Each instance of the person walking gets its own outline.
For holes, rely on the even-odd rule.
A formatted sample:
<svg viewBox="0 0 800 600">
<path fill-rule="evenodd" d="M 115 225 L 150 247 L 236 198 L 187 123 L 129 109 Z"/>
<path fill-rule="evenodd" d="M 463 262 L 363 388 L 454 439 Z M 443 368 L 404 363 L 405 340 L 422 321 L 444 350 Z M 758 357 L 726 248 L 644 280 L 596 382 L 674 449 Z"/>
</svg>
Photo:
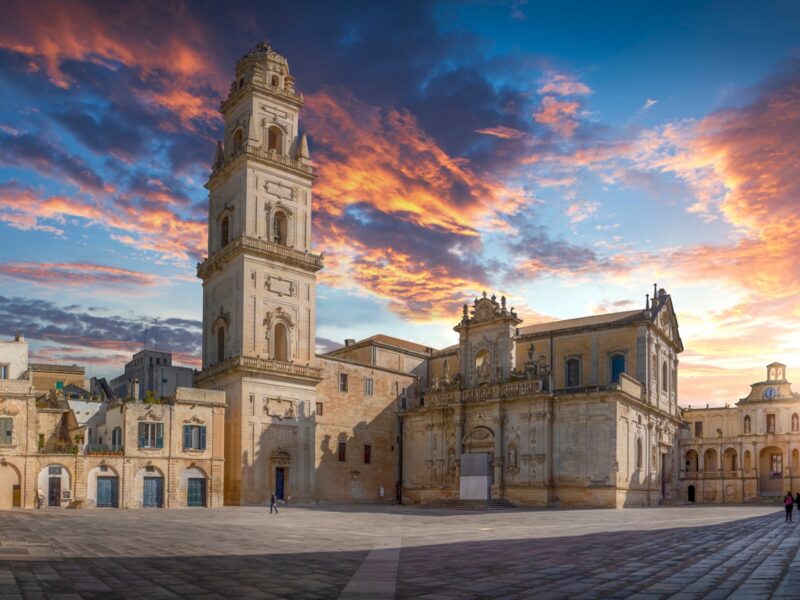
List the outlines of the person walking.
<svg viewBox="0 0 800 600">
<path fill-rule="evenodd" d="M 270 514 L 272 514 L 274 509 L 275 514 L 278 514 L 278 510 L 276 497 L 274 493 L 271 494 L 270 505 Z"/>
<path fill-rule="evenodd" d="M 786 514 L 785 522 L 792 522 L 792 513 L 794 506 L 794 498 L 791 493 L 791 491 L 788 491 L 784 499 L 784 503 Z"/>
<path fill-rule="evenodd" d="M 798 514 L 800 514 L 800 492 L 798 492 L 795 498 L 795 504 L 798 511 Z"/>
</svg>

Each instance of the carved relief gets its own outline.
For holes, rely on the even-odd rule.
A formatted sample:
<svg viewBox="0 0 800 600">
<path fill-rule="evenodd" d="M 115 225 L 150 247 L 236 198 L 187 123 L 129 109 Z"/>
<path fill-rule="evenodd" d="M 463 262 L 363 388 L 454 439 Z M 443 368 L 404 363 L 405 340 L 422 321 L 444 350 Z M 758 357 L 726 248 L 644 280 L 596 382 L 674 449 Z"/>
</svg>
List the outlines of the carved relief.
<svg viewBox="0 0 800 600">
<path fill-rule="evenodd" d="M 281 419 L 291 419 L 295 418 L 295 412 L 294 401 L 277 397 L 265 399 L 263 411 L 265 415 Z"/>
<path fill-rule="evenodd" d="M 296 295 L 297 283 L 279 276 L 273 276 L 265 274 L 264 279 L 264 289 L 281 297 L 285 295 L 292 297 Z"/>
</svg>

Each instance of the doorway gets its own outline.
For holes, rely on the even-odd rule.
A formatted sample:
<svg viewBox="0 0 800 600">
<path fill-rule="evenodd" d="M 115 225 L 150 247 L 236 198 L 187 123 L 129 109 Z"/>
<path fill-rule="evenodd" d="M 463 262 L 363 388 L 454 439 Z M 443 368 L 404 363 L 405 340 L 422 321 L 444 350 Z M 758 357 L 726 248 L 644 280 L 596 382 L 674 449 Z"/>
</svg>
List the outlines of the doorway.
<svg viewBox="0 0 800 600">
<path fill-rule="evenodd" d="M 103 477 L 97 477 L 97 507 L 116 508 L 118 507 L 118 478 L 113 476 L 105 476 Z"/>
<path fill-rule="evenodd" d="M 49 477 L 48 492 L 48 507 L 57 507 L 61 506 L 61 476 L 56 477 Z"/>
<path fill-rule="evenodd" d="M 187 506 L 192 507 L 202 507 L 206 506 L 206 478 L 188 478 L 187 499 Z"/>
<path fill-rule="evenodd" d="M 162 477 L 144 477 L 143 496 L 143 507 L 159 508 L 163 508 L 163 495 L 164 481 Z"/>
<path fill-rule="evenodd" d="M 688 488 L 688 501 L 692 503 L 696 502 L 695 501 L 695 487 L 691 484 Z"/>
<path fill-rule="evenodd" d="M 285 467 L 276 467 L 276 475 L 275 482 L 276 480 L 275 493 L 276 499 L 280 500 L 284 500 L 285 478 Z"/>
<path fill-rule="evenodd" d="M 14 484 L 12 488 L 12 508 L 21 508 L 21 486 L 18 484 Z"/>
</svg>

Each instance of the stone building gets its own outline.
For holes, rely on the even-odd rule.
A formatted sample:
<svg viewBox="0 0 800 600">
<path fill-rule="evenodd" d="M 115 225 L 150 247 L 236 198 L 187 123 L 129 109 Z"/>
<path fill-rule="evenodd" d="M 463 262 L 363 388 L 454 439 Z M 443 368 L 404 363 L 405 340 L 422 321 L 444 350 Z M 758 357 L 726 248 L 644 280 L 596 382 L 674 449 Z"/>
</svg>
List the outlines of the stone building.
<svg viewBox="0 0 800 600">
<path fill-rule="evenodd" d="M 348 339 L 344 347 L 322 356 L 315 353 L 316 274 L 323 266 L 323 256 L 311 252 L 313 168 L 298 117 L 303 101 L 284 57 L 261 43 L 239 60 L 229 94 L 220 107 L 226 125 L 209 178 L 208 256 L 196 269 L 203 282 L 203 370 L 195 377 L 198 386 L 226 391 L 227 402 L 225 446 L 225 503 L 264 504 L 272 492 L 287 500 L 380 502 L 402 497 L 409 503 L 479 494 L 469 482 L 481 481 L 485 492 L 533 505 L 582 504 L 613 506 L 656 503 L 673 489 L 677 462 L 674 440 L 680 419 L 677 403 L 677 356 L 682 348 L 670 297 L 661 289 L 645 309 L 520 329 L 520 319 L 501 302 L 483 297 L 457 326 L 461 344 L 441 351 L 381 335 L 357 342 Z"/>
<path fill-rule="evenodd" d="M 115 395 L 119 398 L 133 397 L 140 400 L 145 399 L 149 394 L 155 397 L 173 396 L 178 387 L 192 387 L 195 369 L 172 365 L 172 353 L 145 349 L 136 353 L 129 362 L 125 365 L 123 374 L 110 380 L 109 385 Z"/>
<path fill-rule="evenodd" d="M 734 405 L 720 408 L 688 409 L 684 411 L 685 425 L 680 434 L 680 450 L 682 459 L 680 477 L 681 496 L 685 501 L 703 503 L 736 503 L 766 496 L 782 496 L 788 491 L 797 492 L 800 488 L 800 394 L 793 393 L 786 377 L 786 366 L 777 362 L 766 366 L 766 380 L 752 384 L 750 393 Z"/>
<path fill-rule="evenodd" d="M 670 296 L 662 288 L 643 309 L 522 327 L 520 318 L 501 299 L 482 297 L 464 308 L 462 318 L 455 328 L 459 335 L 459 345 L 432 354 L 427 393 L 401 413 L 403 432 L 403 495 L 408 501 L 424 503 L 444 499 L 485 500 L 502 497 L 518 504 L 542 506 L 560 505 L 617 507 L 655 504 L 673 493 L 678 469 L 675 436 L 681 422 L 677 401 L 677 356 L 683 349 Z"/>
<path fill-rule="evenodd" d="M 37 389 L 32 375 L 37 371 L 29 367 L 27 342 L 19 335 L 9 342 L 0 342 L 0 364 L 6 365 L 8 378 L 0 380 L 0 508 L 73 507 L 152 507 L 221 506 L 223 497 L 225 396 L 222 392 L 178 387 L 172 397 L 155 399 L 152 403 L 116 400 L 109 402 L 66 398 L 64 391 L 71 383 L 48 389 Z M 61 373 L 58 369 L 40 365 L 43 372 Z M 45 385 L 57 383 L 51 378 L 44 378 Z"/>
</svg>

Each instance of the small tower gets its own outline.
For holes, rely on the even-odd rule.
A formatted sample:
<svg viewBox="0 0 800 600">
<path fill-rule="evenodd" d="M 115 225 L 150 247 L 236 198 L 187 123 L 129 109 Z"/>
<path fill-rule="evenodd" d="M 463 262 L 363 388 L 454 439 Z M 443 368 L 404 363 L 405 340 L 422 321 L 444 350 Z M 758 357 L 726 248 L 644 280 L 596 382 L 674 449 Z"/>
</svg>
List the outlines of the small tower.
<svg viewBox="0 0 800 600">
<path fill-rule="evenodd" d="M 774 362 L 766 366 L 767 372 L 767 382 L 782 382 L 786 380 L 786 365 L 778 362 Z"/>
</svg>

